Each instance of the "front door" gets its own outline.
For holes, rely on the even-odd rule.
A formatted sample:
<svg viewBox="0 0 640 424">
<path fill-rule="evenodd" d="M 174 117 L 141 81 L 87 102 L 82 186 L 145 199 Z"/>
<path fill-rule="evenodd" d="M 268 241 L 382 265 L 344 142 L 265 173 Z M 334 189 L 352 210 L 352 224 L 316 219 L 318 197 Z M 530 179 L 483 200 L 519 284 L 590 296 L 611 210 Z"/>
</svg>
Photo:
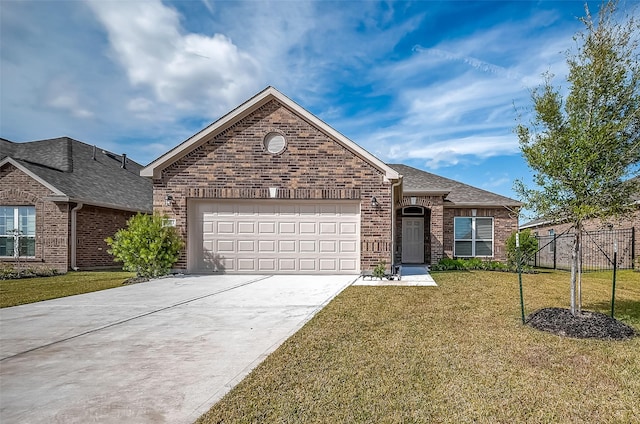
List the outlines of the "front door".
<svg viewBox="0 0 640 424">
<path fill-rule="evenodd" d="M 402 219 L 402 263 L 424 263 L 424 218 L 405 218 Z"/>
</svg>

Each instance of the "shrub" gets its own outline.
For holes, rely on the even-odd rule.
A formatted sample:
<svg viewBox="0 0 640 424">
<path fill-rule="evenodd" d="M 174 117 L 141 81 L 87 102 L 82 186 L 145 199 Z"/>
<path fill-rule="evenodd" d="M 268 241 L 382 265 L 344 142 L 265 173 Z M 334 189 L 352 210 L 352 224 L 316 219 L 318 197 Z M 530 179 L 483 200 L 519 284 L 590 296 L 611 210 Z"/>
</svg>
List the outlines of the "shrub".
<svg viewBox="0 0 640 424">
<path fill-rule="evenodd" d="M 384 261 L 380 261 L 376 266 L 373 271 L 374 278 L 375 277 L 380 279 L 384 278 L 386 271 L 386 262 Z"/>
<path fill-rule="evenodd" d="M 532 233 L 530 229 L 520 231 L 519 241 L 520 243 L 520 251 L 522 255 L 521 263 L 524 268 L 528 268 L 528 264 L 532 261 L 538 249 L 538 241 Z M 507 240 L 506 244 L 507 252 L 507 262 L 512 269 L 517 269 L 517 264 L 518 252 L 516 246 L 516 232 L 513 232 Z"/>
<path fill-rule="evenodd" d="M 0 280 L 18 279 L 22 278 L 39 277 L 45 277 L 58 275 L 59 273 L 56 269 L 52 268 L 42 267 L 31 267 L 19 269 L 15 268 L 12 264 L 0 264 Z"/>
<path fill-rule="evenodd" d="M 156 214 L 152 215 L 137 214 L 127 221 L 127 227 L 116 232 L 113 238 L 109 237 L 105 240 L 110 248 L 107 252 L 114 256 L 116 262 L 122 262 L 125 270 L 135 272 L 138 277 L 153 278 L 168 274 L 178 258 L 179 253 L 184 245 L 175 228 L 164 225 L 165 217 Z"/>
<path fill-rule="evenodd" d="M 484 260 L 479 258 L 459 259 L 444 258 L 436 264 L 431 266 L 432 271 L 464 270 L 478 270 L 501 271 L 508 271 L 509 267 L 502 262 L 496 261 Z"/>
</svg>

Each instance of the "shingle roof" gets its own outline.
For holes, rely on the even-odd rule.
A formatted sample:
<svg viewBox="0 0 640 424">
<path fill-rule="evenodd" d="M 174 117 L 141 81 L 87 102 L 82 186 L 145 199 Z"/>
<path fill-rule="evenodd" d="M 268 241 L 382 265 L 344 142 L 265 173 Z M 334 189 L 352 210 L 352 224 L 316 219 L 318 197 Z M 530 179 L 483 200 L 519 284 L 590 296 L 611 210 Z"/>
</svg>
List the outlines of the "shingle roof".
<svg viewBox="0 0 640 424">
<path fill-rule="evenodd" d="M 400 173 L 403 177 L 403 192 L 427 193 L 431 192 L 445 194 L 445 205 L 456 206 L 468 206 L 472 205 L 483 206 L 503 206 L 518 207 L 523 205 L 516 200 L 481 189 L 402 164 L 387 164 Z"/>
<path fill-rule="evenodd" d="M 0 162 L 8 157 L 37 177 L 55 188 L 73 201 L 114 208 L 145 212 L 152 212 L 152 180 L 140 176 L 141 165 L 127 158 L 126 167 L 122 168 L 122 157 L 95 147 L 95 160 L 93 159 L 94 146 L 66 137 L 22 143 L 16 143 L 0 138 Z"/>
</svg>

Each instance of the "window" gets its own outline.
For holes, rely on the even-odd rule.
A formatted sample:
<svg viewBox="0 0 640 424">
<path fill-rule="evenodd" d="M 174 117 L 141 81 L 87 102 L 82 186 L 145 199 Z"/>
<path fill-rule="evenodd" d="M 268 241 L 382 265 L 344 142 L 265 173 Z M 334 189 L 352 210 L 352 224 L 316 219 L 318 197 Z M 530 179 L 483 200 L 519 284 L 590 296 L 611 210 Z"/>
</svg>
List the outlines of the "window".
<svg viewBox="0 0 640 424">
<path fill-rule="evenodd" d="M 31 206 L 0 206 L 0 256 L 7 257 L 35 257 L 35 207 Z"/>
<path fill-rule="evenodd" d="M 459 257 L 493 256 L 493 218 L 489 217 L 454 217 L 454 256 Z"/>
<path fill-rule="evenodd" d="M 548 230 L 549 240 L 549 251 L 550 253 L 554 253 L 555 251 L 555 242 L 556 244 L 555 236 L 555 232 L 552 228 L 551 230 Z"/>
</svg>

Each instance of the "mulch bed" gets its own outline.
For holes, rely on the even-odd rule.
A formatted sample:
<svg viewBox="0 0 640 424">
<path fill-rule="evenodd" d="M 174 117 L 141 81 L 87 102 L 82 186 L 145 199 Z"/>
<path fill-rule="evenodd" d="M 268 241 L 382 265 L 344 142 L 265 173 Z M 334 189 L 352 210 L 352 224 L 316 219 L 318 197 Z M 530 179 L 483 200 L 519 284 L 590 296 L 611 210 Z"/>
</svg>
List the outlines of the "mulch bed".
<svg viewBox="0 0 640 424">
<path fill-rule="evenodd" d="M 584 311 L 580 314 L 574 316 L 569 309 L 559 308 L 545 308 L 532 313 L 527 317 L 526 324 L 539 330 L 550 332 L 557 335 L 575 338 L 591 338 L 605 340 L 623 340 L 631 338 L 638 335 L 635 329 L 607 315 L 596 312 Z"/>
</svg>

